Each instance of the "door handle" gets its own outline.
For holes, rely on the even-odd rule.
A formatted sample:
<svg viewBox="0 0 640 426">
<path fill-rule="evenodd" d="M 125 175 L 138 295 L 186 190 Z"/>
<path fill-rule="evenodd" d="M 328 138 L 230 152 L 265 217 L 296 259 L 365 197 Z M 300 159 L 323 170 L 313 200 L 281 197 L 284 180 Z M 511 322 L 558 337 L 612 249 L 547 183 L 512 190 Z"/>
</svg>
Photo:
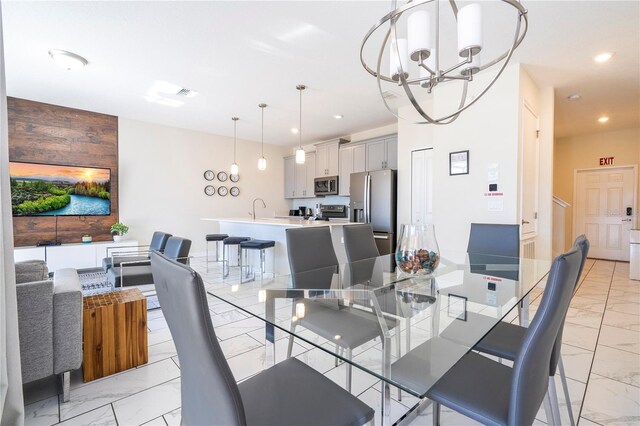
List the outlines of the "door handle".
<svg viewBox="0 0 640 426">
<path fill-rule="evenodd" d="M 530 222 L 523 219 L 521 222 L 522 225 L 527 224 L 531 223 Z"/>
<path fill-rule="evenodd" d="M 374 235 L 374 239 L 378 239 L 387 240 L 390 238 L 388 236 L 376 235 Z"/>
<path fill-rule="evenodd" d="M 631 219 L 622 219 L 622 222 L 630 222 L 633 220 Z"/>
</svg>

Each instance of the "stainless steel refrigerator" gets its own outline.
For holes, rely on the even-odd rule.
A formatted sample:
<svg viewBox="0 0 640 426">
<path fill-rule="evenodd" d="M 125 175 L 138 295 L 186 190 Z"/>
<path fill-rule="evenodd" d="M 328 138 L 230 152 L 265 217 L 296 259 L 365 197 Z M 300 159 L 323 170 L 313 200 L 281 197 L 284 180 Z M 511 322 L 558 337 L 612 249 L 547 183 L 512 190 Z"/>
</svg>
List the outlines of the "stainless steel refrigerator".
<svg viewBox="0 0 640 426">
<path fill-rule="evenodd" d="M 354 173 L 350 177 L 350 222 L 370 223 L 373 228 L 376 244 L 381 255 L 394 253 L 396 246 L 396 217 L 397 201 L 396 197 L 397 179 L 397 171 L 388 169 L 375 171 Z"/>
</svg>

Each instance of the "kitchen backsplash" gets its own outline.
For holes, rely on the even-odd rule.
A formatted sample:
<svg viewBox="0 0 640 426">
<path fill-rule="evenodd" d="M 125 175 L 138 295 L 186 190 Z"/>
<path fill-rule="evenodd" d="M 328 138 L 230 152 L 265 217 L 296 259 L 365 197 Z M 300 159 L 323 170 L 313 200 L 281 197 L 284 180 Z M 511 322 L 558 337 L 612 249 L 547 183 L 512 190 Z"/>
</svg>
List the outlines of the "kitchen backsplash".
<svg viewBox="0 0 640 426">
<path fill-rule="evenodd" d="M 296 199 L 288 200 L 289 205 L 290 209 L 297 209 L 302 206 L 311 208 L 313 212 L 316 204 L 344 205 L 349 206 L 350 198 L 342 196 L 328 196 L 324 197 L 310 198 Z"/>
</svg>

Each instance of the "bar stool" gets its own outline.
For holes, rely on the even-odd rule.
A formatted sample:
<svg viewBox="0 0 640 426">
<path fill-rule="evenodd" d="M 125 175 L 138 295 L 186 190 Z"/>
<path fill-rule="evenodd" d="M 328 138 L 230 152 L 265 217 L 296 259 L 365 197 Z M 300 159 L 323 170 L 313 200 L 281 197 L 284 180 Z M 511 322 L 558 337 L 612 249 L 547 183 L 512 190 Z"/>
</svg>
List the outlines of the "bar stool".
<svg viewBox="0 0 640 426">
<path fill-rule="evenodd" d="M 275 241 L 269 240 L 252 240 L 241 242 L 239 249 L 241 254 L 245 250 L 260 250 L 260 262 L 261 280 L 266 272 L 266 258 L 265 251 L 266 249 L 275 247 Z M 245 274 L 245 278 L 249 278 L 250 274 L 252 275 L 250 279 L 244 280 L 242 278 L 243 265 L 242 264 L 242 256 L 240 256 L 241 283 L 247 282 L 255 280 L 255 274 L 251 265 L 247 265 L 247 273 Z M 273 259 L 273 272 L 271 273 L 275 278 L 275 253 Z"/>
<path fill-rule="evenodd" d="M 209 272 L 209 242 L 216 242 L 216 255 L 215 262 L 219 262 L 219 243 L 229 236 L 226 234 L 206 234 L 206 271 Z"/>
<path fill-rule="evenodd" d="M 240 256 L 241 252 L 240 245 L 243 242 L 251 240 L 249 237 L 235 237 L 231 236 L 223 239 L 223 278 L 225 278 L 229 275 L 230 269 L 230 246 L 234 245 L 238 246 L 238 262 L 236 266 L 242 267 L 241 262 Z"/>
</svg>

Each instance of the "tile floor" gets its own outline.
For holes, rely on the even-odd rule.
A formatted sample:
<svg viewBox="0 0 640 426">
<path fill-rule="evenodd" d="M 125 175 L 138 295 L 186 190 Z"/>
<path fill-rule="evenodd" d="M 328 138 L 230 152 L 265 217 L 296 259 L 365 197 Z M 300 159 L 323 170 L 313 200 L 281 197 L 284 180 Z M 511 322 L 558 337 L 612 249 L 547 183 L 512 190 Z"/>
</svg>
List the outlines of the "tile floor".
<svg viewBox="0 0 640 426">
<path fill-rule="evenodd" d="M 569 383 L 572 410 L 580 425 L 640 424 L 640 282 L 628 280 L 628 263 L 588 260 L 579 290 L 573 300 L 566 322 L 562 352 Z M 148 314 L 149 344 L 149 364 L 85 384 L 77 372 L 72 376 L 71 401 L 63 404 L 58 395 L 58 383 L 53 378 L 30 384 L 25 387 L 26 425 L 143 425 L 178 425 L 180 421 L 180 368 L 174 344 L 160 309 Z M 219 339 L 236 379 L 240 381 L 261 371 L 264 364 L 264 327 L 260 320 L 251 318 L 227 304 L 211 297 L 209 301 L 212 319 Z M 344 386 L 345 365 L 335 367 L 333 357 L 297 339 L 293 354 L 340 384 Z M 378 411 L 381 399 L 378 380 L 355 368 L 352 393 Z M 400 402 L 393 400 L 391 415 L 396 420 L 415 403 L 416 399 L 405 394 Z M 442 425 L 463 425 L 476 423 L 463 416 L 444 409 L 442 415 Z M 194 262 L 193 267 L 201 271 L 208 286 L 220 285 L 222 278 L 218 268 L 204 274 L 204 263 Z M 416 425 L 431 425 L 431 413 L 429 408 L 412 422 Z M 365 346 L 353 356 L 367 357 L 377 350 Z M 565 400 L 561 395 L 560 400 L 563 423 L 568 424 Z M 279 340 L 277 352 L 282 357 L 285 352 L 286 340 Z M 536 424 L 546 424 L 546 417 L 541 409 Z M 537 291 L 531 310 L 535 312 L 541 291 Z"/>
</svg>

